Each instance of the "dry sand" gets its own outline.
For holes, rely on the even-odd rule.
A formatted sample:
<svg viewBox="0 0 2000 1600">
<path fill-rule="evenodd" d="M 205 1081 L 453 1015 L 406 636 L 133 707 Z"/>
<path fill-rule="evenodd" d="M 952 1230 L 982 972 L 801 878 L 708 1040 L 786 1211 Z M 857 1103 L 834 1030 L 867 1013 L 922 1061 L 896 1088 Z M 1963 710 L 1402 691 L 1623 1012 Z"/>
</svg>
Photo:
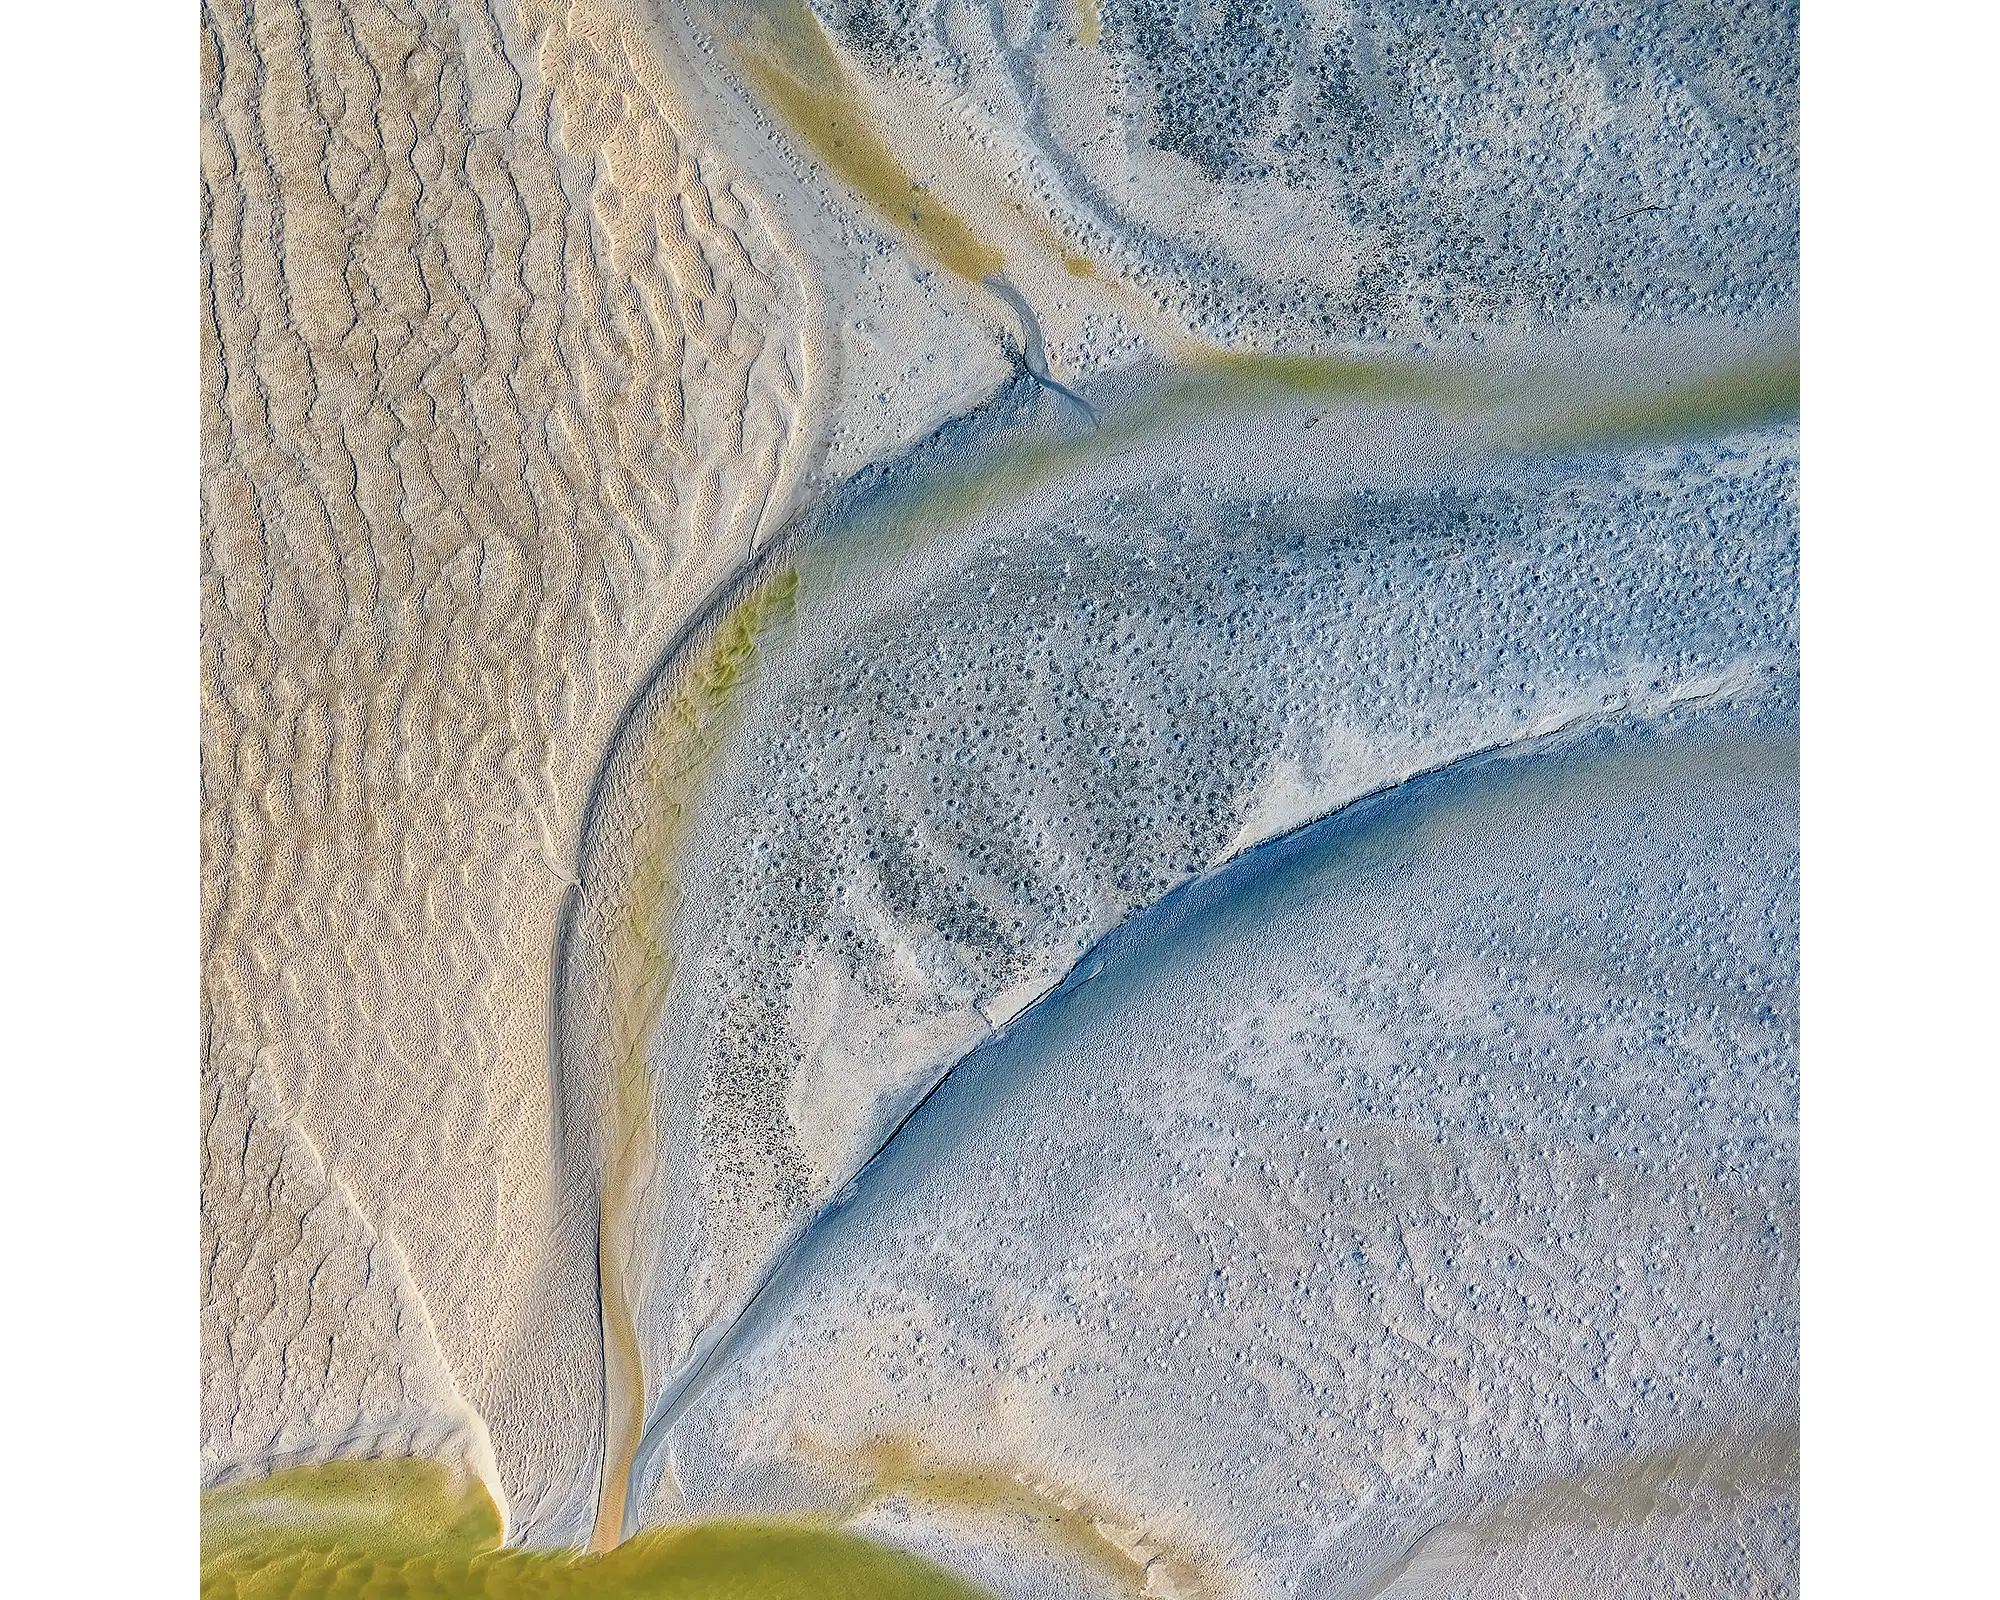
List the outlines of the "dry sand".
<svg viewBox="0 0 2000 1600">
<path fill-rule="evenodd" d="M 308 4 L 204 12 L 204 263 L 204 1479 L 334 1451 L 464 1449 L 489 1472 L 517 1524 L 554 1516 L 597 1394 L 589 1263 L 555 1227 L 547 1061 L 548 954 L 590 769 L 626 696 L 693 599 L 783 515 L 820 442 L 821 335 L 815 287 L 751 190 L 692 131 L 637 31 L 613 7 Z"/>
</svg>

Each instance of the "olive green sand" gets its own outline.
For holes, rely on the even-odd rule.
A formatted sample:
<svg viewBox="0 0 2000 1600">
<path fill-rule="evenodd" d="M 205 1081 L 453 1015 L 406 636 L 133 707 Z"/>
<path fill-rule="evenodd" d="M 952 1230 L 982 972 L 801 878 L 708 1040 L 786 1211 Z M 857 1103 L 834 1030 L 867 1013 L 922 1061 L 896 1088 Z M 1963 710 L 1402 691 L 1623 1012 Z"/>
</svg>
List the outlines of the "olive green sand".
<svg viewBox="0 0 2000 1600">
<path fill-rule="evenodd" d="M 501 1548 L 501 1521 L 484 1487 L 427 1461 L 347 1461 L 290 1470 L 259 1482 L 210 1492 L 202 1501 L 202 1594 L 205 1600 L 259 1600 L 484 1596 L 658 1597 L 671 1600 L 979 1600 L 983 1592 L 931 1563 L 847 1533 L 805 1522 L 732 1521 L 648 1532 L 602 1555 Z"/>
</svg>

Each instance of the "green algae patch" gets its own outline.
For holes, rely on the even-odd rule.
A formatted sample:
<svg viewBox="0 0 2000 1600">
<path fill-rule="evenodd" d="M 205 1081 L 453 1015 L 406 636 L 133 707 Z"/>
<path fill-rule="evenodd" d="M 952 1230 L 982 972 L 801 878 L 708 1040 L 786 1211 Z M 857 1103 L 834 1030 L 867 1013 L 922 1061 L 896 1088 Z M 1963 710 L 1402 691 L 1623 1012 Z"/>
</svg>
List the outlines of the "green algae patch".
<svg viewBox="0 0 2000 1600">
<path fill-rule="evenodd" d="M 711 1600 L 954 1600 L 983 1600 L 985 1592 L 934 1563 L 839 1530 L 800 1523 L 746 1521 L 711 1524 L 641 1535 L 604 1560 L 616 1587 L 578 1592 Z"/>
<path fill-rule="evenodd" d="M 1275 354 L 1204 349 L 1191 360 L 1172 399 L 1180 407 L 1247 405 L 1304 400 L 1374 404 L 1423 403 L 1455 408 L 1473 405 L 1490 396 L 1469 374 L 1381 358 Z"/>
<path fill-rule="evenodd" d="M 207 1491 L 201 1498 L 201 1547 L 205 1590 L 209 1571 L 255 1566 L 310 1547 L 368 1549 L 386 1558 L 455 1554 L 466 1557 L 500 1546 L 503 1522 L 491 1496 L 478 1478 L 432 1460 L 344 1460 L 283 1470 L 261 1480 Z"/>
<path fill-rule="evenodd" d="M 1642 396 L 1572 411 L 1527 442 L 1532 445 L 1596 447 L 1656 443 L 1716 435 L 1733 430 L 1797 417 L 1799 406 L 1799 357 L 1796 347 L 1752 357 L 1713 373 Z"/>
<path fill-rule="evenodd" d="M 962 218 L 935 200 L 913 177 L 869 125 L 869 115 L 845 68 L 828 43 L 812 10 L 800 0 L 763 0 L 744 27 L 749 36 L 735 47 L 736 61 L 771 108 L 846 185 L 900 229 L 915 235 L 941 266 L 974 284 L 1005 267 L 1001 253 L 978 238 Z"/>
<path fill-rule="evenodd" d="M 985 1600 L 984 1592 L 942 1567 L 843 1531 L 807 1521 L 728 1521 L 649 1531 L 603 1554 L 502 1549 L 499 1513 L 481 1484 L 431 1461 L 355 1461 L 286 1470 L 258 1483 L 214 1491 L 202 1497 L 202 1600 L 452 1600 L 458 1597 L 563 1597 L 644 1600 Z"/>
<path fill-rule="evenodd" d="M 1492 373 L 1466 366 L 1365 355 L 1326 356 L 1202 350 L 1152 376 L 1142 387 L 1108 403 L 1090 432 L 1032 434 L 1005 440 L 979 459 L 939 473 L 862 510 L 835 537 L 802 551 L 799 560 L 815 585 L 833 586 L 867 563 L 893 562 L 922 546 L 938 529 L 998 517 L 1009 503 L 1047 486 L 1058 475 L 1165 437 L 1177 428 L 1239 426 L 1258 416 L 1311 408 L 1332 416 L 1347 408 L 1412 408 L 1475 426 L 1481 450 L 1521 456 L 1617 448 L 1704 437 L 1797 415 L 1799 357 L 1788 347 L 1648 390 L 1608 388 L 1601 374 L 1556 370 Z M 1326 419 L 1312 415 L 1307 429 Z"/>
</svg>

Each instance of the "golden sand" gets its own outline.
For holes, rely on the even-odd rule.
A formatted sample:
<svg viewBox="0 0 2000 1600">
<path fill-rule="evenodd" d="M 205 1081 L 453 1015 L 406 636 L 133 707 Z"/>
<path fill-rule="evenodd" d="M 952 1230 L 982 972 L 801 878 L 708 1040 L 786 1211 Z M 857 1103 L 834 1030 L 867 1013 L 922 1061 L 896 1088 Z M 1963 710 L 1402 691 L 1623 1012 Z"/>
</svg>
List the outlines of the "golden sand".
<svg viewBox="0 0 2000 1600">
<path fill-rule="evenodd" d="M 203 1461 L 207 1478 L 327 1452 L 431 1452 L 478 1463 L 533 1508 L 586 1457 L 598 1406 L 591 1260 L 579 1250 L 554 1258 L 548 1057 L 549 951 L 588 783 L 619 710 L 693 604 L 781 517 L 813 449 L 816 290 L 746 181 L 691 128 L 637 21 L 613 0 L 528 0 L 519 8 L 440 0 L 393 8 L 367 0 L 260 1 L 203 11 L 202 270 L 204 1298 Z"/>
</svg>

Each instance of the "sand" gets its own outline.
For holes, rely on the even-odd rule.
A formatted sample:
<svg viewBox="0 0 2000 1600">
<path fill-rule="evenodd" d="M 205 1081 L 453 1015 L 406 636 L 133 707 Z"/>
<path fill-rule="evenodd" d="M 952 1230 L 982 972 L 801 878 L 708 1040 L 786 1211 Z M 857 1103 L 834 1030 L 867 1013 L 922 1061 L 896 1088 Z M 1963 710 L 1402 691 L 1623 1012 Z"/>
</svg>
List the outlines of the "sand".
<svg viewBox="0 0 2000 1600">
<path fill-rule="evenodd" d="M 1796 387 L 1796 41 L 1786 8 L 1585 17 L 1528 5 L 1450 17 L 1398 6 L 1255 17 L 1195 38 L 1212 65 L 1175 76 L 1150 49 L 1190 23 L 1136 6 L 809 10 L 797 0 L 655 6 L 631 0 L 264 1 L 202 13 L 203 1479 L 219 1489 L 328 1459 L 425 1459 L 478 1480 L 512 1543 L 603 1547 L 694 1502 L 668 1468 L 673 1406 L 775 1261 L 951 1064 L 1046 993 L 1109 928 L 1215 864 L 1409 774 L 1593 720 L 1765 697 L 1793 671 L 1792 578 Z M 1300 550 L 1331 538 L 1369 549 L 1381 505 L 1403 508 L 1386 566 Z M 1283 583 L 1223 600 L 1246 553 Z M 992 826 L 924 808 L 961 783 Z M 1399 1595 L 1445 1558 L 1449 1541 L 1410 1552 Z M 1219 529 L 1291 517 L 1276 545 Z M 1461 538 L 1419 505 L 1473 518 Z"/>
<path fill-rule="evenodd" d="M 1252 854 L 1128 922 L 1063 991 L 967 1057 L 771 1279 L 662 1442 L 678 1512 L 864 1503 L 863 1524 L 916 1549 L 950 1550 L 1003 1594 L 1072 1592 L 1009 1570 L 1078 1512 L 1107 1566 L 1119 1552 L 1166 1594 L 1725 1592 L 1789 1581 L 1796 1510 L 1796 1078 L 1781 1065 L 1796 1042 L 1796 704 L 1774 690 L 1632 717 L 1458 762 Z"/>
<path fill-rule="evenodd" d="M 698 142 L 632 29 L 613 13 L 312 7 L 204 17 L 204 1066 L 207 1101 L 204 1470 L 210 1480 L 325 1450 L 415 1449 L 441 1430 L 459 1430 L 520 1523 L 554 1515 L 597 1394 L 590 1265 L 556 1224 L 547 1062 L 548 954 L 596 747 L 691 600 L 781 519 L 814 452 L 817 321 L 809 282 L 755 201 Z"/>
<path fill-rule="evenodd" d="M 1083 455 L 1040 496 L 1025 492 L 1004 444 L 990 469 L 1009 485 L 1009 524 L 947 473 L 944 494 L 907 484 L 797 551 L 773 550 L 797 585 L 782 614 L 764 609 L 732 714 L 692 738 L 678 689 L 642 704 L 609 768 L 606 805 L 591 836 L 558 1025 L 566 1079 L 585 1106 L 629 1079 L 637 1014 L 646 1015 L 644 1134 L 695 1178 L 632 1196 L 615 1262 L 648 1424 L 626 1520 L 637 1526 L 677 1407 L 771 1261 L 871 1156 L 943 1071 L 1057 983 L 1112 926 L 1195 875 L 1292 826 L 1422 771 L 1559 730 L 1764 692 L 1788 679 L 1795 636 L 1795 533 L 1771 510 L 1793 503 L 1794 445 L 1785 431 L 1580 466 L 1555 479 L 1492 463 L 1444 468 L 1405 416 L 1342 442 L 1332 425 L 1287 431 L 1350 457 L 1321 470 L 1364 477 L 1346 496 L 1271 498 L 1240 475 L 1278 431 L 1267 413 L 1229 437 L 1208 409 L 1202 423 L 1230 477 L 1206 478 L 1186 440 L 1163 448 L 1180 473 L 1142 449 Z M 680 803 L 701 820 L 671 842 L 636 830 L 629 819 L 654 805 L 644 774 L 672 770 L 700 796 Z M 638 918 L 655 931 L 654 987 L 642 995 L 598 954 Z M 914 519 L 928 530 L 921 554 L 894 534 Z M 937 502 L 975 507 L 953 532 Z"/>
</svg>

